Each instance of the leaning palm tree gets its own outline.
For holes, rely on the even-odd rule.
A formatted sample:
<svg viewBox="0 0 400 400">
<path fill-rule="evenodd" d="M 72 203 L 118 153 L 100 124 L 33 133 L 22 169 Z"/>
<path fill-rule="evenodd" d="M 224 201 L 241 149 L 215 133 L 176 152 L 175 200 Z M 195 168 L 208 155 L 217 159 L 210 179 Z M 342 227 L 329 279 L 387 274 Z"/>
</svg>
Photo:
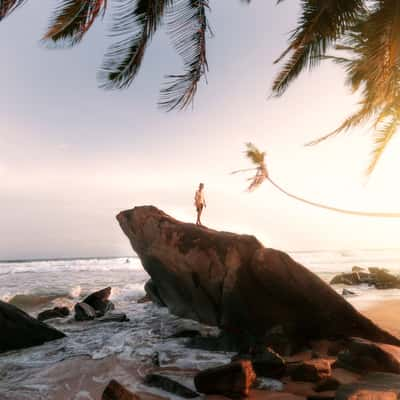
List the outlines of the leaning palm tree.
<svg viewBox="0 0 400 400">
<path fill-rule="evenodd" d="M 282 194 L 290 198 L 307 205 L 321 209 L 354 216 L 381 218 L 400 218 L 400 212 L 390 212 L 355 210 L 351 210 L 328 205 L 304 198 L 297 195 L 293 194 L 274 181 L 269 174 L 267 170 L 265 157 L 266 153 L 261 151 L 252 143 L 246 143 L 245 155 L 254 166 L 251 168 L 233 171 L 231 174 L 235 174 L 252 171 L 256 173 L 252 177 L 247 180 L 252 181 L 246 191 L 251 192 L 258 188 L 266 181 L 267 181 L 277 190 Z"/>
</svg>

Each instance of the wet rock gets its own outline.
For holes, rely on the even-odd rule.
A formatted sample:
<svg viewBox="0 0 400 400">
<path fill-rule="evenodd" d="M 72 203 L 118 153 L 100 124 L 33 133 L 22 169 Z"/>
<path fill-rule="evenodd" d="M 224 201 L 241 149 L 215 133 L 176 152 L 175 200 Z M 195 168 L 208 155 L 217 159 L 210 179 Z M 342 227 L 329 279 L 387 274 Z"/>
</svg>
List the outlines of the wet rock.
<svg viewBox="0 0 400 400">
<path fill-rule="evenodd" d="M 206 394 L 219 394 L 229 397 L 248 396 L 250 388 L 255 381 L 256 377 L 250 361 L 238 361 L 230 364 L 215 368 L 208 369 L 200 372 L 195 376 L 194 381 L 196 389 L 198 392 Z"/>
<path fill-rule="evenodd" d="M 384 372 L 400 374 L 400 347 L 376 343 L 361 339 L 355 338 L 348 343 L 348 349 L 340 353 L 339 354 L 336 366 L 359 372 Z"/>
<path fill-rule="evenodd" d="M 314 391 L 317 392 L 332 391 L 336 391 L 340 385 L 340 383 L 336 378 L 332 377 L 328 377 L 323 379 L 317 383 L 314 387 Z"/>
<path fill-rule="evenodd" d="M 130 320 L 126 317 L 128 316 L 124 313 L 118 313 L 108 312 L 107 314 L 99 318 L 98 319 L 99 322 L 127 322 Z"/>
<path fill-rule="evenodd" d="M 68 307 L 55 307 L 55 308 L 47 310 L 44 311 L 38 314 L 37 318 L 39 321 L 43 321 L 54 318 L 63 318 L 69 315 L 70 315 L 70 311 Z"/>
<path fill-rule="evenodd" d="M 0 301 L 0 353 L 4 352 L 43 344 L 48 341 L 59 339 L 65 336 L 63 333 L 31 317 L 27 314 L 13 305 Z"/>
<path fill-rule="evenodd" d="M 100 316 L 99 315 L 94 308 L 87 304 L 83 302 L 79 303 L 78 303 L 74 306 L 75 314 L 75 320 L 79 321 L 92 320 L 98 316 Z"/>
<path fill-rule="evenodd" d="M 340 386 L 336 394 L 336 400 L 397 400 L 400 396 L 400 380 L 398 375 L 385 373 L 370 373 L 357 382 Z"/>
<path fill-rule="evenodd" d="M 252 365 L 257 377 L 278 378 L 282 377 L 286 370 L 286 364 L 284 359 L 280 355 L 276 353 L 271 349 L 265 346 L 260 347 L 262 348 L 254 349 L 250 354 L 239 354 L 233 357 L 232 361 L 244 360 L 248 360 L 252 362 Z"/>
<path fill-rule="evenodd" d="M 157 287 L 151 279 L 146 282 L 146 283 L 144 288 L 147 296 L 152 302 L 161 307 L 165 307 L 166 305 L 160 296 Z"/>
<path fill-rule="evenodd" d="M 361 267 L 357 266 L 353 266 L 352 268 L 352 272 L 361 272 L 365 271 L 365 269 Z"/>
<path fill-rule="evenodd" d="M 99 315 L 103 315 L 108 312 L 114 310 L 115 308 L 114 304 L 109 300 L 111 293 L 112 287 L 108 287 L 98 291 L 91 294 L 82 301 L 87 304 L 93 308 Z"/>
<path fill-rule="evenodd" d="M 338 284 L 351 285 L 349 286 L 355 285 L 359 285 L 364 283 L 368 284 L 372 284 L 372 282 L 370 274 L 366 272 L 354 272 L 350 273 L 342 273 L 334 277 L 330 282 L 331 285 Z"/>
<path fill-rule="evenodd" d="M 342 291 L 342 295 L 345 296 L 355 296 L 356 294 L 356 293 L 344 288 Z"/>
<path fill-rule="evenodd" d="M 295 381 L 313 382 L 317 382 L 323 379 L 325 379 L 331 376 L 331 366 L 329 361 L 324 359 L 312 359 L 301 363 L 293 369 L 290 373 L 291 378 Z"/>
<path fill-rule="evenodd" d="M 101 400 L 140 400 L 140 397 L 136 395 L 130 391 L 118 382 L 115 380 L 111 380 L 103 392 Z"/>
<path fill-rule="evenodd" d="M 199 396 L 199 394 L 183 385 L 177 382 L 166 376 L 161 375 L 157 374 L 150 374 L 145 377 L 144 383 L 149 386 L 158 388 L 181 397 L 186 398 L 194 398 Z"/>
<path fill-rule="evenodd" d="M 182 330 L 175 333 L 168 337 L 171 338 L 192 338 L 196 337 L 201 336 L 201 334 L 198 330 L 184 329 L 186 330 Z"/>
<path fill-rule="evenodd" d="M 227 331 L 236 331 L 239 337 L 264 337 L 267 331 L 277 325 L 282 325 L 287 336 L 307 340 L 335 337 L 356 336 L 392 344 L 400 344 L 400 340 L 377 326 L 358 312 L 341 296 L 314 274 L 281 251 L 265 248 L 255 237 L 217 231 L 178 221 L 154 207 L 145 206 L 122 212 L 117 217 L 121 227 L 130 240 L 144 267 L 151 277 L 152 287 L 157 288 L 157 296 L 168 308 L 171 313 L 181 317 L 196 320 L 207 325 L 217 326 Z"/>
<path fill-rule="evenodd" d="M 141 304 L 145 303 L 150 302 L 152 301 L 149 295 L 147 294 L 144 296 L 138 300 L 137 299 L 137 303 Z"/>
</svg>

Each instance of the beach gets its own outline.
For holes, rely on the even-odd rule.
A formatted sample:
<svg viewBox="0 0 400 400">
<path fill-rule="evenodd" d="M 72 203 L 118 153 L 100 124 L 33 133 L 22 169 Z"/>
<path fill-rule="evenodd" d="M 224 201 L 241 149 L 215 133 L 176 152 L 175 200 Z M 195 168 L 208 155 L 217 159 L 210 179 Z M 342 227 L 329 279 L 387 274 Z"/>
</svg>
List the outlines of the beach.
<svg viewBox="0 0 400 400">
<path fill-rule="evenodd" d="M 400 299 L 396 300 L 387 300 L 371 306 L 366 309 L 363 313 L 377 324 L 390 332 L 395 336 L 400 337 Z"/>
</svg>

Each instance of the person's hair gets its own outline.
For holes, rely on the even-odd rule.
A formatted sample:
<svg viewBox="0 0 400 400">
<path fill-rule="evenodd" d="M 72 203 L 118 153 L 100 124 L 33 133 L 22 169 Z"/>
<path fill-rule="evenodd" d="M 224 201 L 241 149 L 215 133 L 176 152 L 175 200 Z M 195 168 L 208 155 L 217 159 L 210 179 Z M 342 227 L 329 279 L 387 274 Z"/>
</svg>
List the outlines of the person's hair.
<svg viewBox="0 0 400 400">
<path fill-rule="evenodd" d="M 200 187 L 204 187 L 204 183 L 200 183 L 199 186 Z"/>
</svg>

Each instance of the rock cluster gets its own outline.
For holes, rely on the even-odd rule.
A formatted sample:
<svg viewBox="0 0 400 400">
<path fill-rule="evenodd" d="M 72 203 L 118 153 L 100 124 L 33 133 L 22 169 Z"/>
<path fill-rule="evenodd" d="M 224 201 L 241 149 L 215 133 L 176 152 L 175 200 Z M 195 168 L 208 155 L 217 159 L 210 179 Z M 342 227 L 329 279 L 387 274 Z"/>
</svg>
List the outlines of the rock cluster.
<svg viewBox="0 0 400 400">
<path fill-rule="evenodd" d="M 394 275 L 389 273 L 386 269 L 382 268 L 368 268 L 368 272 L 359 267 L 353 267 L 352 272 L 348 273 L 343 273 L 336 276 L 331 280 L 330 284 L 334 285 L 336 284 L 340 284 L 352 286 L 363 284 L 367 284 L 375 287 L 378 289 L 400 289 L 400 277 Z"/>
</svg>

